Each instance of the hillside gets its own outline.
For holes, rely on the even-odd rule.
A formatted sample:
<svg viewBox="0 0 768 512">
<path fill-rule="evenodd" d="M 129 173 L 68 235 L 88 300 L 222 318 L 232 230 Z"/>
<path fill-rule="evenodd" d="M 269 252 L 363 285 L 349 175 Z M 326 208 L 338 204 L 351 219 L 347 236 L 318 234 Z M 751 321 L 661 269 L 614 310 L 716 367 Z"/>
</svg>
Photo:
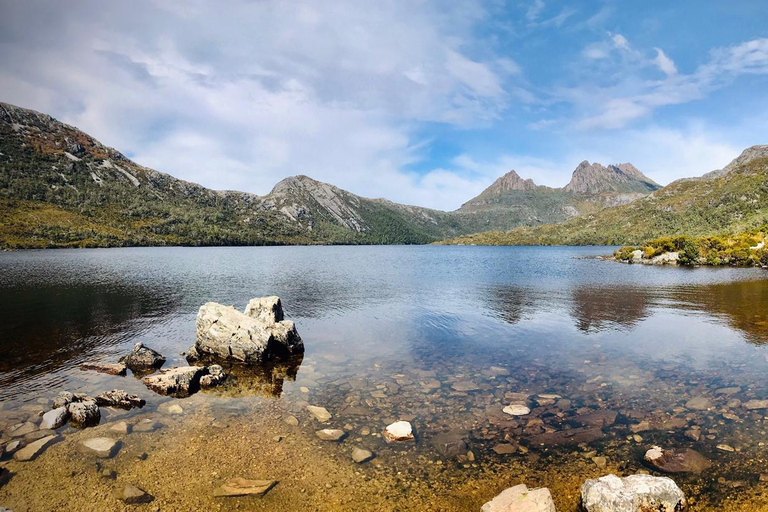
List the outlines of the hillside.
<svg viewBox="0 0 768 512">
<path fill-rule="evenodd" d="M 637 244 L 657 237 L 681 235 L 700 236 L 742 232 L 762 226 L 768 221 L 768 146 L 754 146 L 746 150 L 723 170 L 710 173 L 700 178 L 679 180 L 643 198 L 628 204 L 605 209 L 560 223 L 535 227 L 520 227 L 507 231 L 493 231 L 456 238 L 443 243 L 462 244 L 518 245 L 588 244 L 607 245 Z"/>
<path fill-rule="evenodd" d="M 629 164 L 605 167 L 585 162 L 576 169 L 570 184 L 560 189 L 538 186 L 510 171 L 479 196 L 452 213 L 399 204 L 383 199 L 369 199 L 301 175 L 283 179 L 265 196 L 233 191 L 215 191 L 139 165 L 80 130 L 35 111 L 0 103 L 0 248 L 89 247 L 167 245 L 360 244 L 421 244 L 470 233 L 560 222 L 579 214 L 592 213 L 607 205 L 621 203 L 643 196 L 656 185 Z"/>
</svg>

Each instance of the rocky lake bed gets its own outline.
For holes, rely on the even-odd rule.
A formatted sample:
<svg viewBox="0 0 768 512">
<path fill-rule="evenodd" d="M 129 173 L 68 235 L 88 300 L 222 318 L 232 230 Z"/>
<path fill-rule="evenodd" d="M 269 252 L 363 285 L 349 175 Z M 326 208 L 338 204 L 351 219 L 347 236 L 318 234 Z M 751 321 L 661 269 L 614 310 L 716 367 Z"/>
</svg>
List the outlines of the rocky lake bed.
<svg viewBox="0 0 768 512">
<path fill-rule="evenodd" d="M 669 318 L 669 312 L 687 312 L 692 299 L 673 297 L 667 287 L 646 301 L 648 311 L 642 316 L 624 302 L 613 317 L 608 306 L 587 312 L 571 297 L 548 293 L 549 303 L 535 307 L 536 290 L 522 295 L 490 288 L 497 298 L 471 314 L 448 307 L 421 317 L 412 330 L 394 328 L 393 302 L 367 304 L 364 314 L 347 305 L 344 315 L 291 314 L 292 325 L 251 330 L 248 339 L 271 350 L 241 345 L 243 357 L 208 361 L 203 353 L 190 355 L 190 344 L 212 325 L 187 314 L 150 329 L 129 327 L 124 342 L 72 361 L 63 372 L 35 376 L 3 389 L 16 391 L 3 397 L 0 415 L 3 451 L 0 505 L 13 510 L 231 509 L 296 510 L 499 510 L 505 499 L 535 500 L 539 510 L 598 510 L 600 496 L 652 482 L 669 501 L 679 495 L 665 481 L 670 478 L 691 510 L 768 510 L 768 419 L 768 362 L 760 344 L 748 343 L 728 330 L 749 320 L 726 316 Z M 642 330 L 648 348 L 637 348 L 637 340 L 615 341 Z M 590 321 L 591 329 L 570 331 L 566 323 Z M 751 336 L 760 335 L 759 317 L 749 317 Z M 583 259 L 571 264 L 614 266 L 610 262 Z M 699 342 L 713 333 L 721 338 L 716 347 Z M 565 351 L 556 334 L 574 339 Z M 749 284 L 736 286 L 738 296 L 752 291 Z M 404 354 L 399 339 L 415 340 Z M 271 327 L 285 320 L 280 313 L 267 322 Z M 366 319 L 349 325 L 350 315 Z M 501 345 L 495 340 L 507 338 L 516 342 Z M 633 310 L 639 321 L 626 323 Z M 666 273 L 679 270 L 639 268 Z M 295 301 L 284 301 L 293 313 Z"/>
</svg>

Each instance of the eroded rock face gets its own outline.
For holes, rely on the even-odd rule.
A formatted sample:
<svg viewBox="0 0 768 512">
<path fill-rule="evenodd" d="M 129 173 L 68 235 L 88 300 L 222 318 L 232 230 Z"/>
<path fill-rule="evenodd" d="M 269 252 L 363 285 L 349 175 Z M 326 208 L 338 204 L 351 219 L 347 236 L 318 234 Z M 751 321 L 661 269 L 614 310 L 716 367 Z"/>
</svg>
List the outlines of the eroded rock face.
<svg viewBox="0 0 768 512">
<path fill-rule="evenodd" d="M 581 487 L 582 504 L 587 512 L 679 512 L 685 509 L 687 505 L 686 499 L 682 491 L 671 478 L 646 475 L 634 475 L 623 478 L 613 475 L 609 475 L 596 479 L 587 480 Z"/>
<path fill-rule="evenodd" d="M 552 499 L 550 491 L 546 488 L 532 489 L 528 489 L 525 484 L 520 484 L 505 490 L 493 499 L 482 506 L 481 512 L 556 512 L 555 504 Z"/>
<path fill-rule="evenodd" d="M 142 408 L 147 402 L 136 395 L 131 395 L 124 391 L 115 389 L 115 390 L 102 393 L 95 398 L 97 405 L 101 406 L 114 407 L 129 410 L 135 407 Z"/>
<path fill-rule="evenodd" d="M 84 397 L 78 401 L 70 403 L 67 407 L 70 417 L 70 425 L 76 428 L 84 428 L 94 426 L 99 424 L 101 418 L 101 414 L 98 406 L 95 400 L 89 397 Z"/>
<path fill-rule="evenodd" d="M 197 336 L 196 344 L 189 350 L 188 359 L 193 360 L 199 357 L 208 355 L 223 359 L 249 363 L 261 363 L 277 357 L 303 353 L 303 343 L 293 323 L 283 319 L 282 307 L 278 297 L 264 297 L 250 300 L 244 314 L 229 306 L 211 302 L 204 304 L 200 309 L 196 320 Z"/>
<path fill-rule="evenodd" d="M 209 372 L 206 367 L 188 366 L 185 367 L 178 367 L 165 370 L 158 374 L 148 376 L 143 379 L 143 383 L 150 389 L 155 392 L 162 395 L 178 397 L 186 397 L 196 392 L 200 389 L 200 379 Z"/>
<path fill-rule="evenodd" d="M 159 368 L 166 362 L 166 358 L 156 351 L 143 345 L 143 343 L 139 342 L 135 344 L 132 352 L 122 357 L 118 360 L 134 372 L 144 372 Z"/>
</svg>

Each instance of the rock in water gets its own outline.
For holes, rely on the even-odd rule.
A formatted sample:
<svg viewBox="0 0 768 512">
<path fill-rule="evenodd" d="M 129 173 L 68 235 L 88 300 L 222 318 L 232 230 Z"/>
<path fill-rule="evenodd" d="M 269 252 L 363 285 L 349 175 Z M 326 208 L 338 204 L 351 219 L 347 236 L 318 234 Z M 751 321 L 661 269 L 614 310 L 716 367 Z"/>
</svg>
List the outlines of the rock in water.
<svg viewBox="0 0 768 512">
<path fill-rule="evenodd" d="M 414 438 L 411 424 L 406 421 L 398 421 L 387 426 L 384 431 L 383 434 L 384 439 L 388 442 L 405 441 L 413 440 Z"/>
<path fill-rule="evenodd" d="M 581 487 L 582 504 L 587 512 L 636 512 L 640 511 L 679 512 L 687 506 L 686 498 L 678 486 L 670 478 L 647 475 L 634 475 L 623 478 L 613 475 L 609 475 L 596 479 L 589 479 Z"/>
<path fill-rule="evenodd" d="M 104 437 L 98 437 L 89 439 L 81 440 L 78 445 L 78 450 L 82 453 L 88 455 L 94 455 L 100 458 L 111 458 L 120 450 L 121 446 L 120 441 Z"/>
<path fill-rule="evenodd" d="M 214 492 L 214 496 L 219 497 L 231 497 L 251 495 L 263 496 L 273 487 L 277 484 L 277 481 L 271 480 L 250 480 L 242 478 L 233 478 L 224 483 L 221 487 L 217 488 Z"/>
<path fill-rule="evenodd" d="M 453 457 L 461 455 L 466 455 L 468 451 L 467 438 L 466 433 L 447 432 L 449 433 L 445 433 L 439 434 L 432 439 L 432 444 L 439 453 L 444 457 Z"/>
<path fill-rule="evenodd" d="M 520 484 L 507 489 L 493 499 L 482 506 L 481 512 L 556 512 L 555 504 L 552 499 L 550 491 L 546 488 L 533 489 L 529 490 L 525 484 Z"/>
<path fill-rule="evenodd" d="M 97 405 L 102 406 L 115 407 L 127 410 L 129 410 L 135 407 L 142 408 L 147 402 L 136 395 L 130 395 L 123 390 L 118 390 L 116 389 L 111 391 L 102 393 L 95 398 Z"/>
<path fill-rule="evenodd" d="M 282 306 L 278 297 L 267 297 L 251 300 L 243 314 L 230 306 L 225 306 L 212 302 L 204 304 L 199 310 L 196 322 L 197 334 L 196 344 L 189 351 L 193 358 L 206 355 L 249 363 L 260 363 L 278 357 L 303 353 L 304 345 L 292 321 L 283 320 Z"/>
<path fill-rule="evenodd" d="M 66 407 L 75 400 L 73 399 L 75 398 L 73 393 L 66 391 L 61 391 L 53 400 L 53 408 L 56 409 L 60 407 Z"/>
<path fill-rule="evenodd" d="M 34 459 L 46 449 L 49 445 L 61 438 L 57 435 L 51 435 L 38 440 L 29 444 L 23 448 L 15 452 L 13 458 L 18 461 L 29 461 Z"/>
<path fill-rule="evenodd" d="M 143 343 L 139 342 L 135 344 L 132 352 L 120 358 L 118 361 L 124 364 L 134 372 L 144 372 L 159 368 L 166 362 L 166 358 L 159 353 L 152 349 L 143 345 Z"/>
<path fill-rule="evenodd" d="M 515 416 L 521 416 L 529 414 L 531 412 L 529 408 L 522 404 L 511 404 L 503 408 L 503 412 L 510 415 Z"/>
<path fill-rule="evenodd" d="M 126 376 L 126 364 L 120 363 L 87 362 L 79 366 L 80 370 L 89 371 L 95 371 L 101 373 L 112 375 Z"/>
<path fill-rule="evenodd" d="M 200 381 L 201 377 L 207 374 L 207 367 L 187 366 L 185 367 L 178 367 L 165 370 L 158 374 L 148 376 L 143 379 L 143 383 L 150 389 L 158 394 L 177 397 L 186 397 L 196 392 L 200 389 Z"/>
<path fill-rule="evenodd" d="M 323 429 L 317 431 L 316 434 L 321 440 L 337 442 L 347 435 L 343 430 L 337 429 Z"/>
<path fill-rule="evenodd" d="M 313 417 L 322 423 L 329 421 L 332 417 L 331 413 L 324 407 L 308 405 L 307 409 Z"/>
<path fill-rule="evenodd" d="M 361 464 L 370 460 L 374 458 L 375 455 L 370 451 L 366 449 L 355 447 L 352 451 L 351 455 L 354 462 Z"/>
<path fill-rule="evenodd" d="M 94 426 L 99 424 L 101 417 L 100 410 L 95 400 L 86 396 L 86 399 L 77 402 L 73 402 L 68 405 L 68 411 L 70 415 L 70 424 L 76 428 L 84 428 Z"/>
<path fill-rule="evenodd" d="M 44 414 L 40 425 L 40 429 L 56 429 L 66 424 L 69 418 L 69 413 L 66 405 L 52 410 Z"/>
<path fill-rule="evenodd" d="M 654 446 L 646 452 L 644 459 L 657 470 L 668 473 L 681 473 L 688 472 L 698 474 L 712 466 L 711 462 L 704 456 L 692 449 L 678 450 L 666 450 L 658 446 Z"/>
<path fill-rule="evenodd" d="M 208 371 L 208 375 L 203 375 L 200 380 L 200 386 L 205 389 L 210 388 L 217 386 L 226 380 L 227 375 L 223 368 L 219 365 L 214 364 L 207 367 Z"/>
<path fill-rule="evenodd" d="M 140 504 L 149 503 L 154 500 L 154 497 L 143 490 L 131 484 L 125 484 L 119 486 L 114 489 L 114 496 L 127 504 Z"/>
</svg>

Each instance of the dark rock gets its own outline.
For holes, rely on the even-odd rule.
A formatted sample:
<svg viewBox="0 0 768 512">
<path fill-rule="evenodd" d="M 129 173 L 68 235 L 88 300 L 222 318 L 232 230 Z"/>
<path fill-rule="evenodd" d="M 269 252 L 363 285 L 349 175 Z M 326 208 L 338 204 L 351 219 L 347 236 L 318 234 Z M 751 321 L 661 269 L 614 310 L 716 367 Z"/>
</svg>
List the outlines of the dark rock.
<svg viewBox="0 0 768 512">
<path fill-rule="evenodd" d="M 100 410 L 95 400 L 90 399 L 69 403 L 68 410 L 70 417 L 70 425 L 76 428 L 84 428 L 94 426 L 99 424 L 101 417 Z"/>
<path fill-rule="evenodd" d="M 668 473 L 693 473 L 698 474 L 710 467 L 712 463 L 704 456 L 692 449 L 676 450 L 666 450 L 654 445 L 654 447 L 646 452 L 644 460 L 655 469 Z"/>
<path fill-rule="evenodd" d="M 152 349 L 143 345 L 143 343 L 139 342 L 135 344 L 132 352 L 120 358 L 118 361 L 124 364 L 134 372 L 144 372 L 159 368 L 166 362 L 166 358 L 159 353 Z"/>
<path fill-rule="evenodd" d="M 440 434 L 431 439 L 431 443 L 438 452 L 444 457 L 453 457 L 461 455 L 465 455 L 468 451 L 467 438 L 469 437 L 464 433 L 449 432 Z"/>
<path fill-rule="evenodd" d="M 116 389 L 111 391 L 102 393 L 95 398 L 97 405 L 107 407 L 115 407 L 127 410 L 129 410 L 135 407 L 142 408 L 147 402 L 136 395 L 129 395 L 126 391 Z"/>
<path fill-rule="evenodd" d="M 124 376 L 126 375 L 126 365 L 122 363 L 113 363 L 91 362 L 87 362 L 79 366 L 80 370 L 89 371 L 94 371 L 106 374 Z"/>
<path fill-rule="evenodd" d="M 200 381 L 201 377 L 207 374 L 208 370 L 204 367 L 190 366 L 178 367 L 165 370 L 158 374 L 148 376 L 143 379 L 143 383 L 150 389 L 155 392 L 162 395 L 178 397 L 186 397 L 196 392 L 200 389 Z"/>
</svg>

